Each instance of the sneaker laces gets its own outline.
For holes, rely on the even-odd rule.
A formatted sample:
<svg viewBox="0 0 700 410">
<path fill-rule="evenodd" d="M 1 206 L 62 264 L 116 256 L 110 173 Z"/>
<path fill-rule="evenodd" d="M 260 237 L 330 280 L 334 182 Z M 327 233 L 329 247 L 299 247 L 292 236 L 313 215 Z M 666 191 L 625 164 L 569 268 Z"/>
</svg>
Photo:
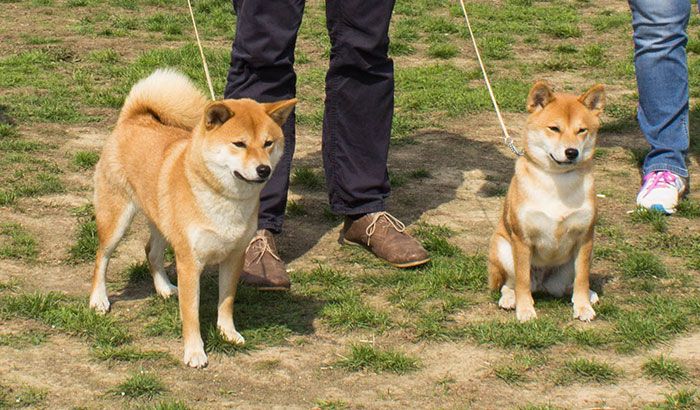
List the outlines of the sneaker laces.
<svg viewBox="0 0 700 410">
<path fill-rule="evenodd" d="M 384 217 L 389 223 L 397 232 L 402 233 L 405 231 L 405 225 L 397 218 L 387 212 L 383 211 L 374 214 L 372 221 L 367 227 L 365 232 L 368 238 L 367 241 L 367 246 L 370 246 L 371 237 L 375 233 L 376 229 L 377 223 L 381 217 Z"/>
<path fill-rule="evenodd" d="M 656 188 L 665 188 L 669 186 L 672 186 L 678 189 L 677 182 L 677 178 L 674 174 L 669 171 L 659 171 L 650 173 L 645 179 L 644 184 L 645 185 L 643 197 L 647 196 L 650 192 Z"/>
<path fill-rule="evenodd" d="M 270 245 L 268 238 L 261 234 L 253 238 L 253 239 L 247 247 L 245 253 L 247 254 L 253 245 L 257 243 L 257 242 L 261 242 L 261 248 L 254 250 L 258 253 L 254 257 L 252 263 L 256 264 L 259 263 L 265 254 L 265 253 L 269 253 L 275 260 L 281 261 L 281 257 L 277 256 L 275 252 Z"/>
</svg>

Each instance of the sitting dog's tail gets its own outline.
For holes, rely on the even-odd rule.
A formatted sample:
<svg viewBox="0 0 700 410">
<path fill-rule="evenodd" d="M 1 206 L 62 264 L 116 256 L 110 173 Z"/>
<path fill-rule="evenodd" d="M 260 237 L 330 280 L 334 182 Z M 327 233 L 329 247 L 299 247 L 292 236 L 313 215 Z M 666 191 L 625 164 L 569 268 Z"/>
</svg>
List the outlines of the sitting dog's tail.
<svg viewBox="0 0 700 410">
<path fill-rule="evenodd" d="M 204 95 L 191 81 L 187 76 L 173 69 L 158 69 L 149 76 L 135 84 L 127 97 L 119 117 L 119 122 L 141 115 L 152 116 L 155 120 L 167 125 L 190 130 L 194 128 L 201 119 L 208 100 Z"/>
</svg>

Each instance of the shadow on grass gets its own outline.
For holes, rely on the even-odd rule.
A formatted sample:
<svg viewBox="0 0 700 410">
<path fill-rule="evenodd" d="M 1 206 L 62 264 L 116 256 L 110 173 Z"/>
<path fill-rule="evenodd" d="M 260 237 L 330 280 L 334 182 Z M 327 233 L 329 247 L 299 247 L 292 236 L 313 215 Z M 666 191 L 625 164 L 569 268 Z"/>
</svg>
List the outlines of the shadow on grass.
<svg viewBox="0 0 700 410">
<path fill-rule="evenodd" d="M 218 299 L 218 275 L 216 270 L 210 267 L 203 272 L 200 289 L 200 317 L 201 333 L 208 351 L 229 354 L 256 349 L 262 346 L 273 346 L 285 344 L 290 337 L 313 334 L 315 330 L 313 324 L 325 302 L 312 296 L 301 295 L 294 292 L 264 292 L 240 284 L 237 290 L 234 311 L 234 321 L 237 329 L 247 341 L 243 346 L 232 345 L 221 338 L 216 327 Z M 181 322 L 177 297 L 164 299 L 156 295 L 147 269 L 138 264 L 130 270 L 127 283 L 120 293 L 112 297 L 113 302 L 146 298 L 151 295 L 141 313 L 148 320 L 144 331 L 148 336 L 181 337 Z M 172 280 L 176 283 L 175 264 L 165 268 Z"/>
<path fill-rule="evenodd" d="M 428 130 L 411 135 L 410 143 L 392 142 L 388 166 L 392 190 L 387 203 L 387 210 L 408 225 L 415 223 L 425 212 L 457 199 L 457 191 L 466 181 L 464 175 L 470 171 L 481 170 L 489 180 L 477 192 L 477 197 L 493 197 L 503 193 L 513 174 L 514 158 L 503 155 L 499 149 L 500 139 L 495 137 L 492 142 L 487 143 L 470 139 L 469 135 L 462 135 L 439 130 Z M 284 231 L 277 239 L 283 260 L 289 262 L 301 256 L 318 243 L 321 237 L 339 226 L 343 217 L 334 217 L 329 211 L 327 195 L 322 185 L 316 189 L 292 186 L 295 192 L 302 195 L 301 200 L 296 202 L 304 207 L 304 216 L 288 216 L 285 222 Z M 317 151 L 293 162 L 293 168 L 314 169 L 322 171 L 321 151 Z"/>
</svg>

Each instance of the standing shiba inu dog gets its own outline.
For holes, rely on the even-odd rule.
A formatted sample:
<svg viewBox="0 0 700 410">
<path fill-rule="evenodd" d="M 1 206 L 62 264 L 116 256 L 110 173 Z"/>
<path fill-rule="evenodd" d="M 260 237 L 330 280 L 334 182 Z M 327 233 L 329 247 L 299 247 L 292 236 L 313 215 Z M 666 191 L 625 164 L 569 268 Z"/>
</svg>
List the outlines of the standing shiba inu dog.
<svg viewBox="0 0 700 410">
<path fill-rule="evenodd" d="M 184 75 L 170 70 L 158 70 L 134 86 L 126 99 L 115 129 L 106 142 L 96 169 L 94 202 L 99 241 L 89 305 L 98 312 L 109 311 L 105 280 L 109 259 L 138 209 L 144 213 L 149 222 L 151 236 L 146 247 L 146 254 L 157 293 L 166 298 L 178 293 L 184 340 L 184 362 L 190 367 L 203 367 L 208 364 L 199 327 L 199 297 L 200 275 L 206 264 L 219 264 L 219 297 L 217 326 L 222 336 L 232 343 L 243 344 L 245 339 L 235 330 L 233 319 L 234 298 L 246 248 L 256 231 L 260 192 L 283 153 L 283 134 L 281 128 L 296 103 L 295 99 L 263 104 L 247 99 L 209 102 Z M 168 241 L 175 252 L 179 290 L 172 285 L 164 270 L 164 252 Z"/>
<path fill-rule="evenodd" d="M 544 291 L 558 298 L 573 292 L 573 316 L 583 321 L 593 320 L 596 314 L 591 305 L 598 300 L 597 294 L 589 289 L 589 276 L 596 210 L 592 163 L 600 115 L 606 102 L 603 85 L 595 85 L 582 95 L 554 94 L 545 82 L 537 82 L 530 91 L 527 102 L 528 116 L 525 154 L 517 160 L 499 225 L 491 240 L 489 259 L 489 284 L 492 289 L 501 289 L 500 308 L 516 309 L 516 317 L 521 323 L 537 317 L 531 291 Z"/>
</svg>

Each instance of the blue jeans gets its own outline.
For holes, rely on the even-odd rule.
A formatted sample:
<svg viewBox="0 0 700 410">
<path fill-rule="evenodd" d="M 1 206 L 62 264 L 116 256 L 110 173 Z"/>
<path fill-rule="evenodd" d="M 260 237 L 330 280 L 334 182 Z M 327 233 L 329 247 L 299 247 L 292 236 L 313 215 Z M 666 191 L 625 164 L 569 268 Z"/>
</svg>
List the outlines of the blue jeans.
<svg viewBox="0 0 700 410">
<path fill-rule="evenodd" d="M 639 95 L 638 118 L 641 130 L 652 148 L 645 160 L 643 167 L 644 174 L 654 171 L 667 170 L 686 179 L 689 175 L 685 161 L 689 144 L 688 118 L 689 114 L 688 70 L 685 47 L 687 43 L 686 28 L 689 20 L 691 8 L 689 0 L 628 0 L 632 13 L 633 36 L 635 47 L 634 61 Z"/>
</svg>

